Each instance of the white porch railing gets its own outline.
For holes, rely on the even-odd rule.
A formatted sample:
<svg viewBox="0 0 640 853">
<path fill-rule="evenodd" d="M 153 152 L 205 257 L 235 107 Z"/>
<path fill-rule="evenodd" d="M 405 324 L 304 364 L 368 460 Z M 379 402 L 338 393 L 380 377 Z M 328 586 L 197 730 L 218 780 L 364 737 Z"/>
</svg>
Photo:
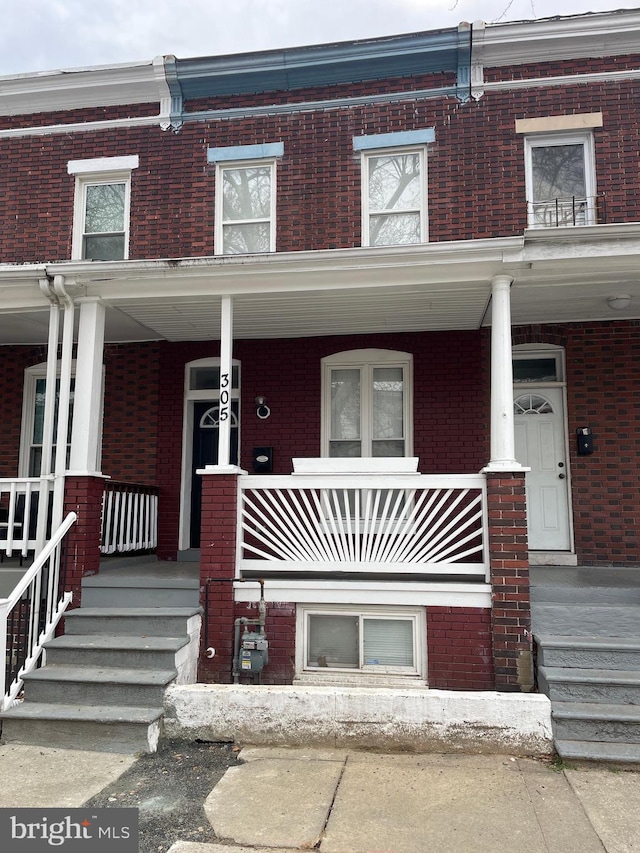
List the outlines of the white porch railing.
<svg viewBox="0 0 640 853">
<path fill-rule="evenodd" d="M 238 571 L 240 575 L 276 572 L 351 572 L 394 575 L 477 575 L 488 579 L 489 571 L 485 478 L 481 475 L 417 475 L 245 476 L 239 477 Z"/>
<path fill-rule="evenodd" d="M 158 491 L 156 487 L 114 482 L 106 482 L 103 497 L 101 545 L 101 553 L 106 554 L 123 553 L 135 551 L 154 550 L 157 546 Z"/>
<path fill-rule="evenodd" d="M 22 557 L 36 550 L 37 543 L 38 513 L 45 513 L 41 523 L 45 527 L 49 520 L 49 494 L 52 489 L 52 477 L 34 477 L 30 478 L 0 478 L 0 551 L 7 556 L 18 554 Z M 43 540 L 45 534 L 43 529 Z"/>
<path fill-rule="evenodd" d="M 61 576 L 63 568 L 62 549 L 64 538 L 76 519 L 76 514 L 72 512 L 65 519 L 8 598 L 0 600 L 0 659 L 6 662 L 0 673 L 0 710 L 5 710 L 13 704 L 22 687 L 24 674 L 35 668 L 43 651 L 43 644 L 53 637 L 56 628 L 72 597 L 72 592 L 65 592 Z"/>
</svg>

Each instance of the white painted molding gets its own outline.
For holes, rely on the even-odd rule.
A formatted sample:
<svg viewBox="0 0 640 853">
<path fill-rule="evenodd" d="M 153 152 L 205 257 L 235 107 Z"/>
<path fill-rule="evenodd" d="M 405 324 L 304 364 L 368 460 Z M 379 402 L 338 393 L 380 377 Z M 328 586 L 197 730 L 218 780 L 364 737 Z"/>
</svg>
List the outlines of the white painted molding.
<svg viewBox="0 0 640 853">
<path fill-rule="evenodd" d="M 232 465 L 208 465 L 204 468 L 195 470 L 197 475 L 230 475 L 228 474 L 244 475 L 248 473 L 246 471 L 238 466 Z"/>
<path fill-rule="evenodd" d="M 68 161 L 67 168 L 68 173 L 73 175 L 92 174 L 102 172 L 108 172 L 129 171 L 139 167 L 139 155 L 134 155 L 94 158 L 79 160 L 74 160 Z"/>
<path fill-rule="evenodd" d="M 640 13 L 636 10 L 621 10 L 611 12 L 550 18 L 541 20 L 490 24 L 485 25 L 482 49 L 482 59 L 485 68 L 498 66 L 519 65 L 540 61 L 541 56 L 545 61 L 566 60 L 581 57 L 596 57 L 637 53 L 640 36 Z"/>
<path fill-rule="evenodd" d="M 121 129 L 159 125 L 162 117 L 158 115 L 144 117 L 138 117 L 66 124 L 48 125 L 19 128 L 15 128 L 0 130 L 0 139 L 9 138 L 18 138 L 45 135 L 68 134 L 82 132 L 93 132 L 114 129 Z"/>
<path fill-rule="evenodd" d="M 144 103 L 159 104 L 159 92 L 155 69 L 152 60 L 133 63 L 129 63 L 50 71 L 16 75 L 7 75 L 0 77 L 0 115 L 16 115 L 87 108 L 99 106 L 115 106 Z"/>
<path fill-rule="evenodd" d="M 293 475 L 375 474 L 413 474 L 417 473 L 419 457 L 379 457 L 373 458 L 361 457 L 359 458 L 293 458 Z"/>
<path fill-rule="evenodd" d="M 264 595 L 266 601 L 320 604 L 377 605 L 386 604 L 396 606 L 425 605 L 441 606 L 491 608 L 491 586 L 485 583 L 433 582 L 338 581 L 334 579 L 320 580 L 293 580 L 285 578 L 276 580 L 266 579 L 264 586 Z M 261 596 L 258 582 L 248 581 L 236 581 L 234 599 L 239 602 L 257 602 Z"/>
</svg>

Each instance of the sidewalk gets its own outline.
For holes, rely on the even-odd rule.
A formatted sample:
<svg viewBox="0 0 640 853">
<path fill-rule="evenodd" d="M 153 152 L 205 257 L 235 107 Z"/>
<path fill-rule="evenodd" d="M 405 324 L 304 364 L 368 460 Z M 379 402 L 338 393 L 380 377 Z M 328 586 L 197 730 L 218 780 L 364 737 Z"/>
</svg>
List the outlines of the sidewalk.
<svg viewBox="0 0 640 853">
<path fill-rule="evenodd" d="M 355 752 L 246 748 L 238 756 L 246 763 L 229 769 L 205 803 L 205 811 L 218 837 L 252 849 L 262 847 L 307 850 L 319 844 L 320 853 L 487 853 L 544 853 L 595 853 L 603 850 L 614 853 L 640 850 L 640 773 L 602 769 L 553 770 L 547 762 L 498 756 L 439 755 L 385 755 Z M 170 853 L 228 853 L 234 848 L 218 845 L 187 845 L 178 843 Z"/>
<path fill-rule="evenodd" d="M 219 771 L 220 782 L 203 794 L 205 812 L 215 831 L 216 843 L 187 842 L 187 829 L 169 853 L 280 853 L 316 849 L 323 853 L 517 853 L 638 853 L 640 849 L 640 772 L 589 767 L 555 769 L 546 761 L 489 755 L 431 754 L 415 755 L 329 750 L 246 747 L 238 754 L 242 763 Z M 136 765 L 136 757 L 26 746 L 1 746 L 0 751 L 0 807 L 39 806 L 79 807 Z M 188 799 L 188 816 L 195 825 L 203 820 L 202 799 Z M 166 799 L 176 795 L 177 780 L 165 758 Z M 171 820 L 171 809 L 163 802 L 164 818 Z"/>
</svg>

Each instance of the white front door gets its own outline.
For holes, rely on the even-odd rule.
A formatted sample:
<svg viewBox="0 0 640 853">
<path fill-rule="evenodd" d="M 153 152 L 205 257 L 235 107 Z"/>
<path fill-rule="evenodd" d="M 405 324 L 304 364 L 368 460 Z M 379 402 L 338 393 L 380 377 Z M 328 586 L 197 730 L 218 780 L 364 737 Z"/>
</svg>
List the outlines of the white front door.
<svg viewBox="0 0 640 853">
<path fill-rule="evenodd" d="M 517 461 L 531 470 L 526 479 L 529 545 L 531 550 L 571 550 L 569 512 L 568 477 L 565 436 L 563 393 L 561 388 L 536 389 L 524 393 L 520 385 L 514 393 L 516 452 Z"/>
</svg>

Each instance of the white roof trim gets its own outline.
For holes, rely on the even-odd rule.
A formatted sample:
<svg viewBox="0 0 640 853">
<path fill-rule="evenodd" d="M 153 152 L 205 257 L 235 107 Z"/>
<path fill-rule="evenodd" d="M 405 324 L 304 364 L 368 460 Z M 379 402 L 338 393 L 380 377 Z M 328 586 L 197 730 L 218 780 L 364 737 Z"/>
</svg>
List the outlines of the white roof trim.
<svg viewBox="0 0 640 853">
<path fill-rule="evenodd" d="M 481 37 L 481 60 L 484 67 L 519 65 L 535 62 L 561 60 L 582 57 L 594 57 L 637 53 L 640 36 L 640 12 L 636 10 L 619 10 L 605 13 L 588 13 L 583 15 L 551 18 L 541 20 L 484 25 L 484 32 Z M 474 38 L 474 54 L 476 47 Z"/>
</svg>

